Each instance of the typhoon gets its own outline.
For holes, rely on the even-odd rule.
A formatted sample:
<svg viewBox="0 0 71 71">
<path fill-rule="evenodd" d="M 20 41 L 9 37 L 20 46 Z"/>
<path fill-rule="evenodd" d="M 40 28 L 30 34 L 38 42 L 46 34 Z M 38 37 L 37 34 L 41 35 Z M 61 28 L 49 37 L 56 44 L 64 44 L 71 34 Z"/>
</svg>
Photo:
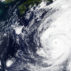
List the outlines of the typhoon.
<svg viewBox="0 0 71 71">
<path fill-rule="evenodd" d="M 17 9 L 15 9 L 11 14 L 9 19 L 8 17 L 8 20 L 0 22 L 0 63 L 1 61 L 0 66 L 1 71 L 71 71 L 71 0 L 53 0 L 52 3 L 48 3 L 46 0 L 42 0 L 40 4 L 36 5 L 35 4 L 32 8 L 30 5 L 30 9 L 26 11 L 26 12 L 23 17 L 22 16 L 20 20 L 20 18 L 17 14 Z M 10 6 L 9 12 L 11 12 L 12 8 Z M 26 26 L 24 25 L 27 24 Z"/>
<path fill-rule="evenodd" d="M 71 51 L 71 21 L 70 23 L 71 15 L 71 4 L 70 6 L 71 0 L 62 0 L 64 1 L 60 0 L 55 0 L 57 1 L 54 1 L 54 3 L 47 7 L 49 8 L 53 8 L 51 9 L 56 11 L 55 12 L 51 14 L 51 13 L 50 11 L 50 16 L 48 17 L 49 12 L 45 15 L 47 15 L 44 19 L 44 21 L 42 21 L 40 27 L 39 27 L 39 31 L 41 31 L 40 29 L 43 29 L 43 31 L 39 37 L 40 37 L 40 41 L 42 48 L 37 51 L 38 54 L 44 58 L 43 62 L 48 64 L 48 67 L 45 68 L 44 67 L 42 71 L 71 71 L 71 63 L 70 65 L 71 61 L 71 57 L 70 59 Z M 51 20 L 50 25 L 48 21 L 50 20 L 50 22 Z M 46 26 L 47 24 L 47 28 Z"/>
</svg>

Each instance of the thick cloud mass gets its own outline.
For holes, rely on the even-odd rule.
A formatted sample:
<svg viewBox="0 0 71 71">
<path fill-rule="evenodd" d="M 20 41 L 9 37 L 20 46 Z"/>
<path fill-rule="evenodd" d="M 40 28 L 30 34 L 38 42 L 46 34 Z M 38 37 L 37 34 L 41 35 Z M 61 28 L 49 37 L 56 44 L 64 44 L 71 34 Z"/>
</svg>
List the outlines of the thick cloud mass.
<svg viewBox="0 0 71 71">
<path fill-rule="evenodd" d="M 71 40 L 71 0 L 53 0 L 55 1 L 51 4 L 47 5 L 46 1 L 42 1 L 38 6 L 34 5 L 34 7 L 30 8 L 30 10 L 26 12 L 25 16 L 25 20 L 28 21 L 28 25 L 25 27 L 24 25 L 20 25 L 20 23 L 18 17 L 15 12 L 8 22 L 9 26 L 8 25 L 4 27 L 5 29 L 3 33 L 4 39 L 7 35 L 7 38 L 5 39 L 10 39 L 7 41 L 9 41 L 6 46 L 10 46 L 11 44 L 11 50 L 14 46 L 15 49 L 14 50 L 15 53 L 8 56 L 10 57 L 6 60 L 6 70 L 11 71 L 71 71 Z M 0 38 L 0 46 L 4 42 L 3 39 Z M 10 48 L 9 49 L 7 52 L 9 52 Z M 1 22 L 1 24 L 3 23 L 5 22 Z M 10 36 L 11 34 L 11 38 Z M 12 50 L 11 52 L 13 52 Z"/>
</svg>

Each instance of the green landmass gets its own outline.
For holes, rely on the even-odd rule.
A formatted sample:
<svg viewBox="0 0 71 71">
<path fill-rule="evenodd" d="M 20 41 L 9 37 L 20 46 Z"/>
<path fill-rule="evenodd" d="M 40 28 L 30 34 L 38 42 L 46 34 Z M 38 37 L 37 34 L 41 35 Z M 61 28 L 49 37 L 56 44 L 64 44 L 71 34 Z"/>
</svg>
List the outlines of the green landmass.
<svg viewBox="0 0 71 71">
<path fill-rule="evenodd" d="M 37 5 L 42 1 L 40 0 L 28 0 L 24 2 L 20 5 L 18 7 L 20 15 L 24 14 L 27 9 L 27 7 L 28 9 L 30 5 L 32 7 L 35 3 Z M 52 2 L 52 0 L 47 0 L 48 2 Z"/>
<path fill-rule="evenodd" d="M 36 4 L 37 6 L 40 2 L 41 3 L 42 0 L 26 0 L 17 7 L 20 15 L 23 15 L 28 8 L 29 10 L 30 5 L 32 7 Z M 5 7 L 8 7 L 8 3 L 9 5 L 17 0 L 6 0 L 2 3 L 5 4 Z M 1 8 L 0 9 L 0 15 L 4 13 L 3 12 Z M 45 0 L 48 2 L 52 2 L 52 0 Z M 22 0 L 18 0 L 17 2 L 20 2 Z M 1 6 L 1 5 L 0 4 L 0 6 Z"/>
<path fill-rule="evenodd" d="M 24 2 L 20 5 L 18 7 L 19 10 L 21 15 L 24 14 L 27 9 L 27 7 L 28 9 L 30 5 L 33 6 L 35 4 L 37 4 L 41 2 L 41 0 L 28 0 Z"/>
</svg>

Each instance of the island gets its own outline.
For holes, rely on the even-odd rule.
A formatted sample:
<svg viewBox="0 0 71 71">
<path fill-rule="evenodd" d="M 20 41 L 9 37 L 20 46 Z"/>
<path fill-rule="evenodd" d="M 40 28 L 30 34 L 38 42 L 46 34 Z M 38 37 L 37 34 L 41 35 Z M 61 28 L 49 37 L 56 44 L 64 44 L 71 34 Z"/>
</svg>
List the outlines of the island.
<svg viewBox="0 0 71 71">
<path fill-rule="evenodd" d="M 20 4 L 17 5 L 17 7 L 16 7 L 18 9 L 20 15 L 23 15 L 26 12 L 27 9 L 29 9 L 30 6 L 33 7 L 35 4 L 38 5 L 39 3 L 41 3 L 42 0 L 3 0 L 3 1 L 0 1 L 0 18 L 3 15 L 5 10 L 8 10 L 8 9 L 11 6 L 11 4 L 14 4 L 12 6 L 15 5 L 16 3 L 20 3 Z M 50 3 L 53 2 L 53 0 L 45 0 Z M 20 3 L 21 2 L 21 3 Z"/>
</svg>

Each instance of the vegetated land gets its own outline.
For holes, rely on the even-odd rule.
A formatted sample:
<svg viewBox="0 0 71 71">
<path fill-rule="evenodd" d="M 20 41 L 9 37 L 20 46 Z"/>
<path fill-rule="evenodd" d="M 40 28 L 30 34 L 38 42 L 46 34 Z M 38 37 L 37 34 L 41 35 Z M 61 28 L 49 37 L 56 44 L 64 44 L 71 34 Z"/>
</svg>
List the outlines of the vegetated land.
<svg viewBox="0 0 71 71">
<path fill-rule="evenodd" d="M 34 6 L 36 4 L 37 6 L 40 2 L 41 3 L 42 0 L 24 0 L 21 4 L 17 5 L 19 6 L 17 7 L 20 15 L 23 15 L 25 12 L 29 7 L 30 5 L 31 7 Z M 19 2 L 23 0 L 6 0 L 3 2 L 1 2 L 5 4 L 6 7 L 6 5 L 9 6 L 7 4 L 11 5 L 9 4 L 16 2 L 14 3 Z M 0 15 L 4 13 L 3 12 L 1 8 L 0 9 Z M 46 1 L 51 3 L 53 0 L 46 0 Z"/>
<path fill-rule="evenodd" d="M 31 8 L 34 4 L 38 5 L 42 0 L 26 0 L 26 1 L 22 3 L 22 4 L 18 6 L 19 12 L 21 15 L 24 14 L 27 9 L 27 7 L 28 9 L 31 4 Z M 47 0 L 48 2 L 52 2 L 52 0 Z"/>
<path fill-rule="evenodd" d="M 37 4 L 41 2 L 41 0 L 28 0 L 24 2 L 20 5 L 19 5 L 18 9 L 19 7 L 20 14 L 23 14 L 27 8 L 31 5 L 32 6 L 35 4 Z"/>
</svg>

